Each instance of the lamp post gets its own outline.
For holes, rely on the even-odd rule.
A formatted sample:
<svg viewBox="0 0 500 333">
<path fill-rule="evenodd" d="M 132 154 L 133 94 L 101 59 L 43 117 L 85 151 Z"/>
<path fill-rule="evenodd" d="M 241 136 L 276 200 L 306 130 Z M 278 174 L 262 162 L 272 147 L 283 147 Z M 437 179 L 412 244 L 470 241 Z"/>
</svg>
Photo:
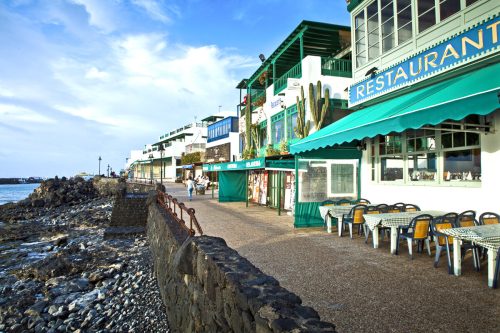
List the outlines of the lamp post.
<svg viewBox="0 0 500 333">
<path fill-rule="evenodd" d="M 165 149 L 164 148 L 163 143 L 160 143 L 159 149 L 158 149 L 160 152 L 160 179 L 161 189 L 163 192 L 163 158 L 163 154 Z"/>
<path fill-rule="evenodd" d="M 110 169 L 110 165 L 108 163 L 107 168 L 107 177 L 109 178 Z"/>
<path fill-rule="evenodd" d="M 99 164 L 98 175 L 100 176 L 101 175 L 100 171 L 101 161 L 102 159 L 100 155 L 98 159 Z"/>
<path fill-rule="evenodd" d="M 153 154 L 150 154 L 149 157 L 151 159 L 150 172 L 150 183 L 153 184 Z"/>
</svg>

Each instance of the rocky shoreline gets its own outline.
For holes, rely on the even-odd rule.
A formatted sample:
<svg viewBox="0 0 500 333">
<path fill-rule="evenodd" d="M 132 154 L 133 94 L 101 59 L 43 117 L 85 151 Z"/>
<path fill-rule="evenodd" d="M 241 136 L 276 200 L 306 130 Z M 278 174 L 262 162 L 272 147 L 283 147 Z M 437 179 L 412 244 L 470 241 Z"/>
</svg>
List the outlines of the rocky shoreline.
<svg viewBox="0 0 500 333">
<path fill-rule="evenodd" d="M 11 204 L 0 206 L 0 332 L 169 332 L 168 324 L 154 274 L 148 245 L 145 236 L 119 239 L 104 239 L 104 230 L 109 224 L 112 208 L 113 197 L 91 190 L 92 182 L 88 181 L 58 180 L 60 186 L 41 186 L 42 190 L 16 205 Z M 58 191 L 67 195 L 53 194 Z M 67 193 L 71 194 L 69 201 Z"/>
</svg>

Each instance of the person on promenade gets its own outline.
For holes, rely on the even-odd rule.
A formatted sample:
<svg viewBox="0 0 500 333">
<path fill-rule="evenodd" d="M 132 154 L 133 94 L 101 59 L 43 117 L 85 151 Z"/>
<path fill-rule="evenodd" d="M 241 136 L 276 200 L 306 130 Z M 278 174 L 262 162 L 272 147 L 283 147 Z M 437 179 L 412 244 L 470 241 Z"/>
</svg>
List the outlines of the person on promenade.
<svg viewBox="0 0 500 333">
<path fill-rule="evenodd" d="M 189 201 L 192 201 L 192 195 L 195 184 L 192 177 L 190 176 L 187 181 L 187 189 L 188 191 Z"/>
</svg>

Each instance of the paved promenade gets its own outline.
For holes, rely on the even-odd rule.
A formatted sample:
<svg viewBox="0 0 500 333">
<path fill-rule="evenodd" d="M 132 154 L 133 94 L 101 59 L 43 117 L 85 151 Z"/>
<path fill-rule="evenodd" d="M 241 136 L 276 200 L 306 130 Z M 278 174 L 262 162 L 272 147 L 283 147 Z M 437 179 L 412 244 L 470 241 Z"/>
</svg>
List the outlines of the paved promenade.
<svg viewBox="0 0 500 333">
<path fill-rule="evenodd" d="M 500 332 L 500 289 L 492 290 L 487 287 L 487 267 L 484 261 L 480 273 L 474 272 L 471 257 L 467 255 L 462 265 L 462 277 L 457 277 L 447 274 L 446 257 L 442 256 L 438 270 L 433 267 L 433 259 L 426 254 L 415 253 L 415 260 L 409 259 L 407 247 L 403 245 L 399 256 L 390 255 L 387 237 L 382 241 L 379 249 L 374 249 L 358 236 L 352 241 L 349 236 L 340 238 L 335 233 L 327 234 L 325 230 L 294 229 L 292 216 L 277 216 L 277 210 L 251 205 L 247 209 L 244 203 L 220 203 L 211 197 L 211 192 L 204 195 L 195 195 L 192 202 L 187 201 L 187 192 L 182 184 L 168 184 L 166 191 L 196 210 L 196 215 L 206 235 L 223 237 L 229 245 L 267 274 L 276 278 L 282 286 L 300 296 L 304 304 L 316 308 L 322 320 L 334 322 L 339 332 Z"/>
</svg>

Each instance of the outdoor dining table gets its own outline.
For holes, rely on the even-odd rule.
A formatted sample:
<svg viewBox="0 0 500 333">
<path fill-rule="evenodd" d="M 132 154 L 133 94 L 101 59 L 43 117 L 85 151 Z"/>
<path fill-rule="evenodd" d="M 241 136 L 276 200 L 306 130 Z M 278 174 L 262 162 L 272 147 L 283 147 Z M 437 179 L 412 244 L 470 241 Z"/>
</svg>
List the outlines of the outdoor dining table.
<svg viewBox="0 0 500 333">
<path fill-rule="evenodd" d="M 338 226 L 341 226 L 341 221 L 344 214 L 348 214 L 355 205 L 343 205 L 345 206 L 337 205 L 328 205 L 324 206 L 320 206 L 319 208 L 321 216 L 325 222 L 327 226 L 327 232 L 331 234 L 331 221 L 332 217 L 338 219 L 337 228 L 340 237 L 341 228 Z"/>
<path fill-rule="evenodd" d="M 500 224 L 494 224 L 490 225 L 483 225 L 477 226 L 445 229 L 439 230 L 444 234 L 453 237 L 453 267 L 455 276 L 461 276 L 461 241 L 470 241 L 488 249 L 488 286 L 491 287 L 493 286 L 494 273 L 495 269 L 497 252 L 500 247 Z"/>
<path fill-rule="evenodd" d="M 403 212 L 395 213 L 369 214 L 363 214 L 366 226 L 372 230 L 373 236 L 373 248 L 379 248 L 379 227 L 389 227 L 391 231 L 390 244 L 391 255 L 396 253 L 398 227 L 402 226 L 407 227 L 413 218 L 419 215 L 426 214 L 437 216 L 444 215 L 445 212 L 433 210 L 428 211 Z"/>
</svg>

